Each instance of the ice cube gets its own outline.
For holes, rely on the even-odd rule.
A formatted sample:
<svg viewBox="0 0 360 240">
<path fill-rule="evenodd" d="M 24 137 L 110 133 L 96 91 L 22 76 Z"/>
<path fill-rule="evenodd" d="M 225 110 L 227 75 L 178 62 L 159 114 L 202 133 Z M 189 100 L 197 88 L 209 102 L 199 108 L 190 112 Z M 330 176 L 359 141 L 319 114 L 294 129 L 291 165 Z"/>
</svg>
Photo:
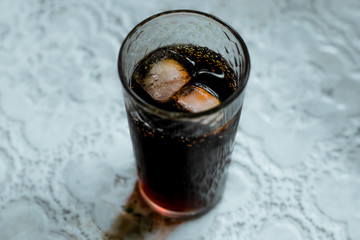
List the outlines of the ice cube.
<svg viewBox="0 0 360 240">
<path fill-rule="evenodd" d="M 214 96 L 210 93 L 204 89 L 197 86 L 188 86 L 181 91 L 181 95 L 178 98 L 177 103 L 184 109 L 189 111 L 190 112 L 195 113 L 205 111 L 215 107 L 219 105 L 220 101 Z"/>
<path fill-rule="evenodd" d="M 191 79 L 191 77 L 184 67 L 178 62 L 172 59 L 164 59 L 154 64 L 146 76 L 138 82 L 142 85 L 145 91 L 155 100 L 161 102 L 166 102 L 181 88 Z"/>
</svg>

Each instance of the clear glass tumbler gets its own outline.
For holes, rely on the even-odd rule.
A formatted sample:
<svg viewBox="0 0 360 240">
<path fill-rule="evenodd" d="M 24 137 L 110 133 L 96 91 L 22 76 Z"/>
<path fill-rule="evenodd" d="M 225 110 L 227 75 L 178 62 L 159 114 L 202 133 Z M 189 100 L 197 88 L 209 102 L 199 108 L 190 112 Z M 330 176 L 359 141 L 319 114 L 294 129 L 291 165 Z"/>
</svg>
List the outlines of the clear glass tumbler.
<svg viewBox="0 0 360 240">
<path fill-rule="evenodd" d="M 219 19 L 209 14 L 190 10 L 174 10 L 160 13 L 149 18 L 138 24 L 128 35 L 122 44 L 119 54 L 118 63 L 118 70 L 124 91 L 124 99 L 137 168 L 139 188 L 142 196 L 151 208 L 162 215 L 173 218 L 188 218 L 205 213 L 217 204 L 221 198 L 227 177 L 227 170 L 230 162 L 244 97 L 244 91 L 248 80 L 250 69 L 250 59 L 246 45 L 238 33 L 231 27 Z M 228 98 L 216 107 L 206 111 L 197 113 L 171 112 L 157 107 L 148 103 L 132 91 L 131 86 L 132 74 L 139 61 L 150 52 L 161 47 L 178 44 L 189 44 L 208 48 L 222 55 L 235 73 L 238 86 L 236 91 Z"/>
</svg>

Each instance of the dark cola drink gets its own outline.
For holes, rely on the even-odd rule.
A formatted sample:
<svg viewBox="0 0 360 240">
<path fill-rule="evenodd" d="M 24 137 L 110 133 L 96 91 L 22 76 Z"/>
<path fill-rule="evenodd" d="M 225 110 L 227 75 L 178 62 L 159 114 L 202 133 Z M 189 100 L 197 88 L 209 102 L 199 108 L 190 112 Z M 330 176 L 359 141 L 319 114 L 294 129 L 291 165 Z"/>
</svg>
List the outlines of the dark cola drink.
<svg viewBox="0 0 360 240">
<path fill-rule="evenodd" d="M 139 178 L 139 187 L 146 201 L 159 212 L 169 216 L 181 216 L 181 212 L 198 214 L 207 211 L 219 201 L 223 192 L 229 163 L 239 119 L 241 108 L 224 122 L 224 114 L 220 110 L 208 116 L 191 119 L 191 114 L 198 116 L 202 113 L 218 107 L 235 92 L 239 84 L 233 70 L 221 55 L 205 47 L 189 45 L 175 45 L 157 49 L 144 57 L 136 67 L 132 75 L 131 90 L 142 99 L 143 103 L 154 106 L 154 112 L 145 111 L 140 109 L 132 109 L 131 105 L 127 105 L 127 111 Z M 170 114 L 166 119 L 155 112 L 163 110 Z M 186 120 L 172 118 L 172 114 L 184 116 Z M 214 122 L 222 124 L 214 128 Z"/>
</svg>

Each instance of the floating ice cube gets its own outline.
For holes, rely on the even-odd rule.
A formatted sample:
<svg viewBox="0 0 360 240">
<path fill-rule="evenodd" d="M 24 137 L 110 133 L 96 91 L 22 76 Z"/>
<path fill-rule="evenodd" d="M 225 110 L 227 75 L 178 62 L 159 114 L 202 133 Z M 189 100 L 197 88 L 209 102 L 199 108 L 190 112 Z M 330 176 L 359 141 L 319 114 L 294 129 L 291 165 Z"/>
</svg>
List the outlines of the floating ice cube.
<svg viewBox="0 0 360 240">
<path fill-rule="evenodd" d="M 197 86 L 189 86 L 184 89 L 181 94 L 178 98 L 177 103 L 183 108 L 193 113 L 195 113 L 205 111 L 215 107 L 219 105 L 220 101 L 214 96 L 204 89 Z"/>
<path fill-rule="evenodd" d="M 154 64 L 154 65 L 145 77 L 145 78 L 138 80 L 138 81 L 143 87 L 146 92 L 155 100 L 161 102 L 165 102 L 168 100 L 182 87 L 191 79 L 191 77 L 184 67 L 176 61 L 172 59 L 165 59 L 161 61 Z"/>
</svg>

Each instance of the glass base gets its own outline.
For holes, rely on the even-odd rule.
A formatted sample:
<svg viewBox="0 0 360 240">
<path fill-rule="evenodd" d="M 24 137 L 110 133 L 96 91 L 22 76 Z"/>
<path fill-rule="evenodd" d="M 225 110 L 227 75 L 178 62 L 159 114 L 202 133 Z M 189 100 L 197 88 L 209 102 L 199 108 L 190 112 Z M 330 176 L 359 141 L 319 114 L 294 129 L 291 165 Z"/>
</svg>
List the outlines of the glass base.
<svg viewBox="0 0 360 240">
<path fill-rule="evenodd" d="M 207 207 L 192 211 L 188 211 L 182 212 L 169 210 L 162 207 L 152 201 L 146 194 L 142 188 L 140 183 L 139 182 L 138 187 L 141 195 L 144 200 L 150 208 L 162 216 L 174 219 L 187 219 L 194 218 L 200 216 L 204 214 L 214 207 L 216 203 Z"/>
</svg>

